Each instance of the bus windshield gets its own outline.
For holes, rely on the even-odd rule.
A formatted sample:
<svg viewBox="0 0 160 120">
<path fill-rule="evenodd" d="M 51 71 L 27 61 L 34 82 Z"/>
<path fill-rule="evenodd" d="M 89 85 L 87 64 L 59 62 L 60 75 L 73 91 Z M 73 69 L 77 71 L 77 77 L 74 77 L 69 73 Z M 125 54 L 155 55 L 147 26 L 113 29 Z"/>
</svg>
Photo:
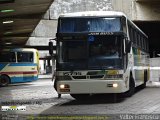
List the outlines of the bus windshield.
<svg viewBox="0 0 160 120">
<path fill-rule="evenodd" d="M 61 18 L 59 24 L 59 31 L 60 33 L 64 33 L 81 32 L 116 32 L 121 31 L 120 18 Z"/>
<path fill-rule="evenodd" d="M 122 56 L 122 42 L 123 44 L 121 37 L 119 36 L 95 36 L 94 40 L 90 41 L 91 40 L 66 40 L 60 41 L 59 50 L 60 51 L 58 63 L 59 69 L 67 70 L 70 69 L 84 70 L 85 69 L 120 69 L 123 67 Z"/>
</svg>

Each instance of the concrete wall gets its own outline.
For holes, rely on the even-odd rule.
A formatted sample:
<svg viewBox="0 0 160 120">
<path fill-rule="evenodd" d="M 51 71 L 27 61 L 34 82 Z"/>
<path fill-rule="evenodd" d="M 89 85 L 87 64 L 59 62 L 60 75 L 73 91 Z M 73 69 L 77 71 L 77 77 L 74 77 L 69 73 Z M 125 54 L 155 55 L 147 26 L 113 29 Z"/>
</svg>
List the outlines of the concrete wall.
<svg viewBox="0 0 160 120">
<path fill-rule="evenodd" d="M 124 12 L 131 20 L 132 18 L 132 11 L 135 9 L 133 5 L 132 0 L 111 0 L 111 2 L 113 10 L 118 11 Z"/>
<path fill-rule="evenodd" d="M 51 13 L 50 17 L 52 18 L 50 19 L 56 19 L 59 15 L 59 14 L 71 12 L 89 11 L 99 11 L 112 10 L 111 0 L 55 0 L 53 4 L 51 5 L 50 9 Z"/>
<path fill-rule="evenodd" d="M 145 1 L 129 0 L 111 0 L 113 8 L 113 10 L 121 11 L 125 13 L 131 20 L 136 21 L 160 21 L 160 1 L 145 0 Z"/>
<path fill-rule="evenodd" d="M 27 44 L 28 45 L 36 46 L 37 45 L 44 46 L 48 45 L 49 39 L 55 38 L 55 36 L 57 28 L 57 20 L 48 20 L 42 19 L 37 26 L 33 32 L 30 38 L 28 39 Z"/>
<path fill-rule="evenodd" d="M 136 12 L 135 17 L 134 15 L 132 19 L 134 20 L 149 21 L 160 21 L 160 0 L 158 3 L 158 1 L 156 2 L 134 2 L 135 10 L 135 14 Z"/>
</svg>

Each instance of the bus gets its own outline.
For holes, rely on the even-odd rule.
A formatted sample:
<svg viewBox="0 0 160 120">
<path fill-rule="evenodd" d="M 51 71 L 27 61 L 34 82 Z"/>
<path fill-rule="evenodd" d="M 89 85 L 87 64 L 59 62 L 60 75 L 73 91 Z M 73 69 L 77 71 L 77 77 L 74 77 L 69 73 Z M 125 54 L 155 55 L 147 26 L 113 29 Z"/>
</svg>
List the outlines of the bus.
<svg viewBox="0 0 160 120">
<path fill-rule="evenodd" d="M 0 86 L 7 86 L 7 85 L 12 83 L 27 82 L 33 81 L 38 79 L 39 67 L 39 55 L 37 50 L 36 49 L 28 48 L 15 48 L 11 49 L 7 49 L 1 50 L 0 55 Z"/>
<path fill-rule="evenodd" d="M 114 93 L 116 94 L 120 93 L 124 94 L 129 97 L 133 95 L 137 86 L 141 86 L 144 88 L 146 87 L 146 83 L 149 78 L 149 55 L 148 38 L 146 34 L 141 30 L 130 20 L 129 20 L 125 14 L 121 12 L 111 11 L 90 11 L 86 12 L 80 12 L 64 14 L 59 16 L 58 22 L 58 26 L 56 36 L 56 63 L 55 78 L 54 87 L 59 94 L 70 94 L 73 98 L 77 99 L 85 99 L 89 97 L 94 94 Z"/>
</svg>

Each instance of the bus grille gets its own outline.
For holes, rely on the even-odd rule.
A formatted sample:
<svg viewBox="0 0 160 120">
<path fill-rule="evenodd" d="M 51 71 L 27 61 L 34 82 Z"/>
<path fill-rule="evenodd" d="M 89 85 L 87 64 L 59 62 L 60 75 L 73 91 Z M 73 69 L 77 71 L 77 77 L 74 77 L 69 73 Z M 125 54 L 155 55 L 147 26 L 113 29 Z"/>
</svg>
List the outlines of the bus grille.
<svg viewBox="0 0 160 120">
<path fill-rule="evenodd" d="M 88 75 L 86 76 L 71 76 L 75 79 L 90 79 L 103 78 L 105 76 L 103 75 Z"/>
</svg>

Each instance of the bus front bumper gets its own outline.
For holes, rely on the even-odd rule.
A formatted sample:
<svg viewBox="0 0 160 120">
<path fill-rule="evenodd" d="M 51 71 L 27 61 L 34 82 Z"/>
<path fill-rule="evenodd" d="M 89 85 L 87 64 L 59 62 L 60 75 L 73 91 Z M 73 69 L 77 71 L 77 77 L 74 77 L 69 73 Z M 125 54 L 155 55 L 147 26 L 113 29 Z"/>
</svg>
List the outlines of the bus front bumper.
<svg viewBox="0 0 160 120">
<path fill-rule="evenodd" d="M 123 93 L 129 90 L 128 86 L 127 88 L 127 83 L 124 82 L 124 80 L 84 80 L 86 81 L 82 80 L 78 80 L 74 81 L 57 81 L 57 92 L 60 94 L 90 94 L 107 93 Z"/>
</svg>

